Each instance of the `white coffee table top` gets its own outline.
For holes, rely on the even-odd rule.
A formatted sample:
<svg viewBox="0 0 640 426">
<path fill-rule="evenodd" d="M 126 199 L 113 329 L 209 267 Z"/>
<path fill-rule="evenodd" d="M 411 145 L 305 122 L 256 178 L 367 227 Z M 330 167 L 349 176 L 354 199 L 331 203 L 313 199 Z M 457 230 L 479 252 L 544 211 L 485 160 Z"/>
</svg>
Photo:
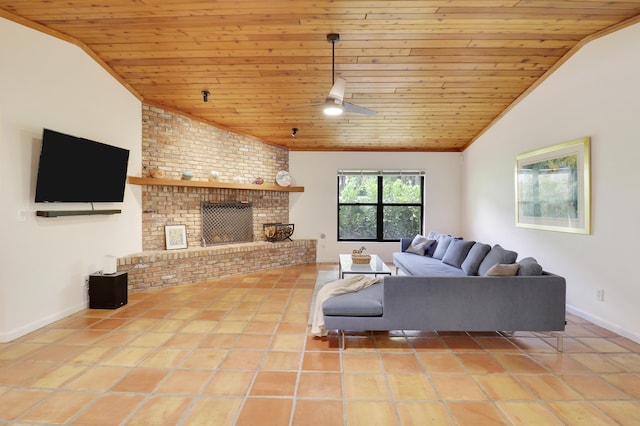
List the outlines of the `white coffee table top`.
<svg viewBox="0 0 640 426">
<path fill-rule="evenodd" d="M 354 264 L 352 261 L 351 254 L 340 254 L 339 257 L 340 262 L 339 273 L 340 278 L 344 278 L 344 274 L 359 274 L 388 275 L 392 275 L 392 271 L 387 266 L 377 255 L 371 255 L 371 261 L 366 264 Z"/>
</svg>

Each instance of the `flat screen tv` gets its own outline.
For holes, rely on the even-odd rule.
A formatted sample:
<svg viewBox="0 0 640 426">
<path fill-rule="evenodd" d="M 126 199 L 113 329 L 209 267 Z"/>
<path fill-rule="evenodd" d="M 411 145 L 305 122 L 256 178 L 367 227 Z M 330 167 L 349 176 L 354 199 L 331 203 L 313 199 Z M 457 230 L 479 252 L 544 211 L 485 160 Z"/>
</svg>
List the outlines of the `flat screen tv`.
<svg viewBox="0 0 640 426">
<path fill-rule="evenodd" d="M 61 133 L 44 128 L 38 171 L 36 187 L 35 202 L 123 202 L 129 154 L 129 150 L 82 138 Z"/>
</svg>

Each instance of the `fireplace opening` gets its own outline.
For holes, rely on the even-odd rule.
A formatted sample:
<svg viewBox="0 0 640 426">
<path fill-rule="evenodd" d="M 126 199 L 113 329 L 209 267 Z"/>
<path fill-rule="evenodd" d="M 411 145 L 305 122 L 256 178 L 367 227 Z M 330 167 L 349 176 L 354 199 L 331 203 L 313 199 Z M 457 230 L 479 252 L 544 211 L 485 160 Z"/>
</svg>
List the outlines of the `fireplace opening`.
<svg viewBox="0 0 640 426">
<path fill-rule="evenodd" d="M 253 209 L 251 203 L 246 203 L 233 201 L 216 203 L 204 202 L 201 203 L 202 234 L 202 242 L 204 247 L 213 245 L 246 242 L 253 242 Z"/>
</svg>

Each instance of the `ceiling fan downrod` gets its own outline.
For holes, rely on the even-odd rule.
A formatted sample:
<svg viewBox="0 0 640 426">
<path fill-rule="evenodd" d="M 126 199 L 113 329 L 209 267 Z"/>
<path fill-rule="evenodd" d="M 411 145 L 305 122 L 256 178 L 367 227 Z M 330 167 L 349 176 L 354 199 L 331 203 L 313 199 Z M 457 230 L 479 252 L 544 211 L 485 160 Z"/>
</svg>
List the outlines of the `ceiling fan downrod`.
<svg viewBox="0 0 640 426">
<path fill-rule="evenodd" d="M 327 41 L 332 44 L 332 85 L 335 84 L 335 44 L 339 42 L 340 40 L 340 35 L 336 33 L 329 33 L 331 34 L 327 34 Z"/>
</svg>

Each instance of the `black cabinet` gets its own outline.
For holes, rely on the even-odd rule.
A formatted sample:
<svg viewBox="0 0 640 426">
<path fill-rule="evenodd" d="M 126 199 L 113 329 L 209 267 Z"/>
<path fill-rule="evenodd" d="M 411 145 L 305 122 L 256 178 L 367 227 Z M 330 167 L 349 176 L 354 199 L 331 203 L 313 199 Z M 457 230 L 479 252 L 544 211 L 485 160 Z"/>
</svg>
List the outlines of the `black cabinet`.
<svg viewBox="0 0 640 426">
<path fill-rule="evenodd" d="M 127 304 L 128 298 L 128 275 L 125 271 L 108 275 L 101 275 L 95 274 L 89 276 L 89 307 L 93 309 L 115 309 Z"/>
</svg>

